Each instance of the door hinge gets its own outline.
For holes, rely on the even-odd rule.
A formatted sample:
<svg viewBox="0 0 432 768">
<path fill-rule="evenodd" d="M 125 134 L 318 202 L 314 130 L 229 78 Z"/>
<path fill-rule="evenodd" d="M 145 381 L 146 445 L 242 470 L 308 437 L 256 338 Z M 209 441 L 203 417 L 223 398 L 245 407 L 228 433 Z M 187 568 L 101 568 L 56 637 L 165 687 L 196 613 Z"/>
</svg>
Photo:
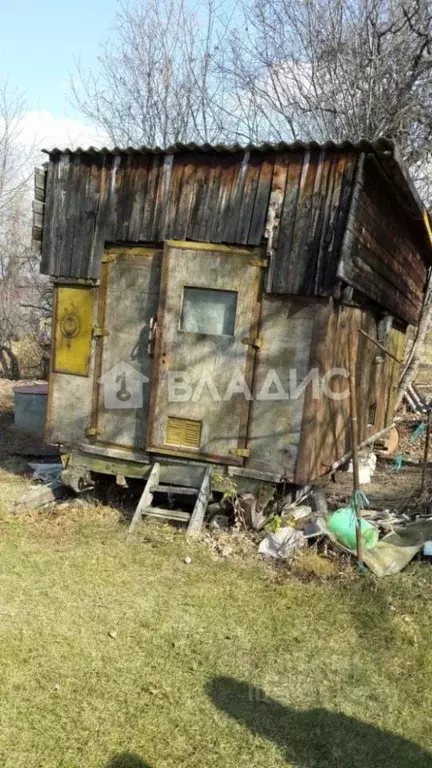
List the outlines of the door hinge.
<svg viewBox="0 0 432 768">
<path fill-rule="evenodd" d="M 96 436 L 100 433 L 99 432 L 96 427 L 88 427 L 85 431 L 86 438 L 87 437 L 91 437 Z"/>
<path fill-rule="evenodd" d="M 116 254 L 104 253 L 101 259 L 101 263 L 112 263 L 116 261 Z"/>
<path fill-rule="evenodd" d="M 61 462 L 63 466 L 63 468 L 67 469 L 70 460 L 71 454 L 69 453 L 67 454 L 61 454 L 60 459 L 61 457 Z"/>
<path fill-rule="evenodd" d="M 92 336 L 95 338 L 101 337 L 109 335 L 109 331 L 106 330 L 101 327 L 97 326 L 96 326 L 92 328 Z"/>
<path fill-rule="evenodd" d="M 254 259 L 249 262 L 249 265 L 263 268 L 267 268 L 269 265 L 269 261 L 271 261 L 267 258 L 262 258 L 264 259 Z"/>
<path fill-rule="evenodd" d="M 261 337 L 256 337 L 251 339 L 247 338 L 242 338 L 241 342 L 246 345 L 252 346 L 259 349 L 263 346 L 263 338 Z"/>
<path fill-rule="evenodd" d="M 250 455 L 250 448 L 238 448 L 236 449 L 231 449 L 230 448 L 229 453 L 233 455 L 248 458 Z"/>
</svg>

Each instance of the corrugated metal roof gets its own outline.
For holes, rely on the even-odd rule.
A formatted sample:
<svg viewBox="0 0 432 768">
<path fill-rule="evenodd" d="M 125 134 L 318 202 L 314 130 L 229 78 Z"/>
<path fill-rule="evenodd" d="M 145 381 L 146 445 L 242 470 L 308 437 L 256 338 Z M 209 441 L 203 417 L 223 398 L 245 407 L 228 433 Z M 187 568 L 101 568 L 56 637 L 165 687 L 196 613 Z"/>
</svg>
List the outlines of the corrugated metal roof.
<svg viewBox="0 0 432 768">
<path fill-rule="evenodd" d="M 209 152 L 224 153 L 251 152 L 276 152 L 302 150 L 355 150 L 363 152 L 389 152 L 393 154 L 395 150 L 395 143 L 390 139 L 383 137 L 372 142 L 365 139 L 360 139 L 355 142 L 350 141 L 336 142 L 330 140 L 323 143 L 312 141 L 306 142 L 300 141 L 290 142 L 266 142 L 259 144 L 250 143 L 245 145 L 237 144 L 218 144 L 214 145 L 207 143 L 202 144 L 177 142 L 165 148 L 157 146 L 153 147 L 146 146 L 134 147 L 130 146 L 121 148 L 117 146 L 112 148 L 105 147 L 99 148 L 92 146 L 86 148 L 80 147 L 73 149 L 68 147 L 64 148 L 43 149 L 42 151 L 50 155 L 65 154 L 88 154 L 92 155 L 99 154 L 117 155 L 124 154 L 130 155 L 167 154 L 174 154 L 184 152 Z"/>
</svg>

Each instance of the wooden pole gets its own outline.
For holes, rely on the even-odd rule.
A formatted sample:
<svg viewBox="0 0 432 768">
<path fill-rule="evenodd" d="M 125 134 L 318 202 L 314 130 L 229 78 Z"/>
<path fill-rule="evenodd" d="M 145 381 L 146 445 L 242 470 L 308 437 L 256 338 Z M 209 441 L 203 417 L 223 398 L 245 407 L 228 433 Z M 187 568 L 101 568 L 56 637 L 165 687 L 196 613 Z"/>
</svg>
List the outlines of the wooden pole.
<svg viewBox="0 0 432 768">
<path fill-rule="evenodd" d="M 425 489 L 426 477 L 428 462 L 429 447 L 430 441 L 430 436 L 432 420 L 432 408 L 431 404 L 429 404 L 426 430 L 425 443 L 423 465 L 422 471 L 421 486 L 421 494 Z"/>
<path fill-rule="evenodd" d="M 360 505 L 358 501 L 359 481 L 358 437 L 357 405 L 356 394 L 356 360 L 357 346 L 356 342 L 357 336 L 357 332 L 353 332 L 349 334 L 349 378 L 350 400 L 351 443 L 353 470 L 353 495 L 356 518 L 356 537 L 357 559 L 360 564 L 362 561 L 361 519 Z"/>
</svg>

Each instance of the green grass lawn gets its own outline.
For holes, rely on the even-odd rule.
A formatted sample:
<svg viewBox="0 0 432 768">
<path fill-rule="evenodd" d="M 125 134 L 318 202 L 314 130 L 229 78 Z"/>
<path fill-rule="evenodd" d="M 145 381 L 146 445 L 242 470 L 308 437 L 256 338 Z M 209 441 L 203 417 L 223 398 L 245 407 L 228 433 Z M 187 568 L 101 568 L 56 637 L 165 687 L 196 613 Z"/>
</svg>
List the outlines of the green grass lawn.
<svg viewBox="0 0 432 768">
<path fill-rule="evenodd" d="M 22 491 L 23 479 L 3 473 L 0 512 L 0 765 L 4 768 L 143 768 L 187 768 L 278 768 L 282 766 L 337 768 L 423 767 L 432 765 L 432 681 L 432 629 L 431 604 L 432 570 L 428 564 L 412 564 L 404 573 L 378 583 L 368 576 L 343 575 L 323 580 L 297 578 L 251 557 L 236 559 L 217 558 L 206 545 L 187 545 L 183 533 L 159 524 L 143 523 L 133 543 L 126 543 L 125 528 L 115 510 L 86 504 L 61 508 L 56 512 L 8 513 L 5 506 Z M 193 563 L 183 563 L 188 553 Z"/>
</svg>

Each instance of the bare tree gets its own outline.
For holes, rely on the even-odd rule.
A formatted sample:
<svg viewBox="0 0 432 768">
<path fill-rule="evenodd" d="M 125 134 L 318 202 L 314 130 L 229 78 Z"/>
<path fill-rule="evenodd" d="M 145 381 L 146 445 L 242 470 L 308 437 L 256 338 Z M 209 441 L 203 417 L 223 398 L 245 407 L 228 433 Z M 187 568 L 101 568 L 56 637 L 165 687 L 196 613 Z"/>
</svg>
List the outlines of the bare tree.
<svg viewBox="0 0 432 768">
<path fill-rule="evenodd" d="M 231 35 L 231 56 L 224 55 L 223 67 L 241 111 L 246 97 L 254 104 L 253 128 L 255 138 L 339 140 L 364 138 L 372 140 L 383 135 L 396 139 L 405 159 L 419 181 L 425 181 L 425 161 L 430 162 L 432 153 L 432 91 L 430 87 L 432 72 L 432 6 L 428 0 L 309 0 L 300 3 L 296 0 L 256 0 L 244 3 L 245 24 Z"/>
<path fill-rule="evenodd" d="M 419 180 L 426 181 L 425 161 L 431 160 L 432 146 L 432 7 L 429 0 L 245 0 L 230 5 L 224 0 L 206 0 L 194 9 L 188 0 L 125 0 L 118 13 L 112 40 L 103 47 L 96 73 L 80 68 L 72 84 L 72 98 L 82 111 L 106 131 L 114 143 L 157 144 L 167 145 L 175 141 L 197 141 L 293 139 L 341 140 L 387 136 L 396 139 L 408 164 Z"/>
<path fill-rule="evenodd" d="M 245 94 L 249 94 L 247 101 L 253 103 L 252 118 L 246 124 L 254 139 L 278 139 L 357 140 L 363 137 L 372 140 L 384 135 L 395 140 L 422 195 L 428 203 L 432 202 L 432 8 L 430 0 L 308 0 L 300 3 L 296 0 L 256 0 L 244 3 L 245 27 L 231 34 L 231 56 L 225 53 L 221 67 L 225 69 L 228 85 L 237 99 L 239 113 L 244 109 Z M 417 331 L 400 382 L 398 397 L 399 403 L 407 387 L 415 377 L 432 313 L 432 294 L 429 282 Z"/>
<path fill-rule="evenodd" d="M 20 142 L 21 122 L 25 109 L 25 101 L 23 96 L 11 88 L 7 79 L 0 73 L 0 233 L 4 225 L 5 219 L 8 211 L 17 198 L 21 196 L 28 183 L 29 175 L 29 160 L 31 153 L 31 148 L 24 152 Z"/>
<path fill-rule="evenodd" d="M 44 281 L 39 274 L 39 257 L 30 247 L 31 225 L 31 187 L 33 147 L 23 145 L 21 138 L 22 119 L 26 108 L 25 98 L 10 87 L 7 80 L 0 76 L 0 373 L 18 377 L 17 362 L 11 344 L 25 334 L 36 334 L 45 290 Z M 29 302 L 34 305 L 32 309 L 23 305 Z"/>
<path fill-rule="evenodd" d="M 196 13 L 186 0 L 134 0 L 121 6 L 112 42 L 104 47 L 96 74 L 81 69 L 72 86 L 74 102 L 109 134 L 113 143 L 167 145 L 177 141 L 336 140 L 375 139 L 383 135 L 394 138 L 425 200 L 432 201 L 432 6 L 430 0 L 238 0 L 231 8 L 221 0 L 206 0 Z M 432 302 L 426 299 L 412 356 L 417 360 L 424 328 L 428 328 Z"/>
<path fill-rule="evenodd" d="M 214 141 L 225 134 L 224 119 L 229 113 L 223 81 L 216 67 L 216 55 L 227 29 L 227 21 L 222 0 L 209 0 L 201 5 L 199 16 L 188 6 L 186 0 L 137 0 L 133 4 L 123 3 L 117 16 L 114 40 L 104 46 L 99 61 L 99 71 L 94 73 L 79 66 L 77 75 L 71 82 L 73 102 L 109 135 L 113 143 L 130 144 L 166 145 L 178 141 Z"/>
</svg>

